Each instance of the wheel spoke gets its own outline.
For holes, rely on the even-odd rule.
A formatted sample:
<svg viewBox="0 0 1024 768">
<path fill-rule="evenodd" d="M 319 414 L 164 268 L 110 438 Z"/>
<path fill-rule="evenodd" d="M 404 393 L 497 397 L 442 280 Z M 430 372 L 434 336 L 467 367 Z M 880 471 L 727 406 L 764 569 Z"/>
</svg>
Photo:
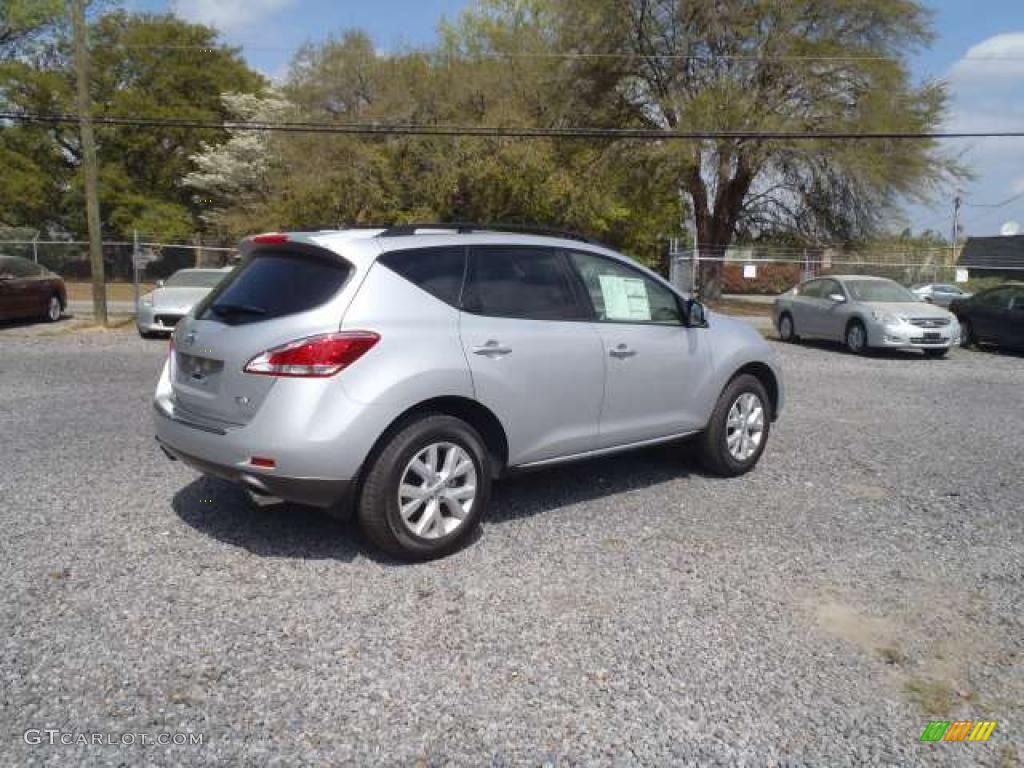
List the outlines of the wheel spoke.
<svg viewBox="0 0 1024 768">
<path fill-rule="evenodd" d="M 464 519 L 468 511 L 462 505 L 458 500 L 449 494 L 445 494 L 440 500 L 450 516 L 460 521 Z"/>
<path fill-rule="evenodd" d="M 462 477 L 467 474 L 470 470 L 474 470 L 473 462 L 468 458 L 463 455 L 461 459 L 449 476 L 449 480 Z"/>
<path fill-rule="evenodd" d="M 409 469 L 422 479 L 427 484 L 432 483 L 436 481 L 436 474 L 433 469 L 423 462 L 421 458 L 417 457 L 409 464 Z"/>
<path fill-rule="evenodd" d="M 448 498 L 459 502 L 471 499 L 476 495 L 476 486 L 467 484 L 446 489 L 443 495 Z"/>
<path fill-rule="evenodd" d="M 416 513 L 425 502 L 425 500 L 421 498 L 417 498 L 401 507 L 400 512 L 403 519 L 408 523 L 410 522 L 410 518 Z"/>
<path fill-rule="evenodd" d="M 439 503 L 437 499 L 430 499 L 427 504 L 422 516 L 413 529 L 416 534 L 427 539 L 431 531 L 438 521 L 439 515 Z"/>
<path fill-rule="evenodd" d="M 407 483 L 400 484 L 399 492 L 400 498 L 421 499 L 427 495 L 427 488 L 423 486 L 412 485 Z"/>
</svg>

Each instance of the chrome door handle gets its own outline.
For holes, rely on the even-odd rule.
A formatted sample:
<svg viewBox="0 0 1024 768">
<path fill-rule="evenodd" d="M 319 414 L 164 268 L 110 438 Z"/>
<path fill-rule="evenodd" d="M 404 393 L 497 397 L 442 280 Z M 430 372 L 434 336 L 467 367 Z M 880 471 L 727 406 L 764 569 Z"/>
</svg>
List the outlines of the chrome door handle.
<svg viewBox="0 0 1024 768">
<path fill-rule="evenodd" d="M 609 351 L 610 356 L 620 359 L 628 358 L 637 355 L 636 351 L 628 348 L 625 344 L 621 344 Z"/>
<path fill-rule="evenodd" d="M 512 351 L 509 347 L 501 346 L 497 340 L 489 340 L 484 345 L 474 347 L 472 351 L 475 354 L 490 357 L 499 357 L 510 354 Z"/>
</svg>

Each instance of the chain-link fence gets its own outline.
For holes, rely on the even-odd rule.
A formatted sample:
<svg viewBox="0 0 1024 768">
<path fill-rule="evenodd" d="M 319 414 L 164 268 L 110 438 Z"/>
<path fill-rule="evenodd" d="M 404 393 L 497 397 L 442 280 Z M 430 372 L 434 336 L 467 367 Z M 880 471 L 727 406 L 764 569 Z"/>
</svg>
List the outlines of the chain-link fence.
<svg viewBox="0 0 1024 768">
<path fill-rule="evenodd" d="M 237 250 L 220 243 L 168 243 L 140 238 L 130 241 L 105 241 L 102 245 L 108 314 L 117 315 L 134 314 L 137 301 L 141 295 L 153 289 L 157 281 L 165 279 L 180 269 L 199 267 L 217 268 L 229 265 L 238 258 Z M 18 256 L 36 263 L 63 277 L 71 311 L 87 314 L 92 311 L 92 274 L 88 243 L 84 241 L 46 240 L 29 237 L 11 237 L 9 233 L 0 233 L 0 256 Z"/>
<path fill-rule="evenodd" d="M 963 267 L 956 263 L 957 254 L 950 248 L 924 249 L 879 249 L 852 251 L 823 248 L 791 248 L 771 246 L 732 247 L 717 252 L 712 249 L 682 249 L 674 242 L 670 255 L 670 275 L 672 282 L 684 291 L 700 293 L 701 263 L 722 263 L 721 286 L 722 294 L 778 295 L 803 280 L 828 274 L 856 274 L 890 278 L 908 287 L 932 283 L 959 284 L 967 290 L 977 290 L 1011 279 L 1024 279 L 1024 268 L 999 265 Z"/>
</svg>

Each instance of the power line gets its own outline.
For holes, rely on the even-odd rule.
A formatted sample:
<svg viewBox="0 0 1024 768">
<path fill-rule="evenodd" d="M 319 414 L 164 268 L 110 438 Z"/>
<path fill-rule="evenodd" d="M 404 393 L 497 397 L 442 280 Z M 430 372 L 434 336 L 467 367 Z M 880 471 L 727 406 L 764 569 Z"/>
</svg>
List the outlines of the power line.
<svg viewBox="0 0 1024 768">
<path fill-rule="evenodd" d="M 396 55 L 417 54 L 437 55 L 443 58 L 462 58 L 469 61 L 480 58 L 509 59 L 521 58 L 526 59 L 648 59 L 713 62 L 718 61 L 784 62 L 816 61 L 825 62 L 895 61 L 897 57 L 882 55 L 815 55 L 795 54 L 791 55 L 721 54 L 687 54 L 608 52 L 479 52 L 471 54 L 448 54 L 426 50 L 411 49 L 407 52 L 398 51 Z M 109 48 L 164 50 L 196 50 L 207 52 L 237 47 L 255 51 L 290 52 L 296 47 L 221 43 L 214 45 L 178 44 L 134 44 L 118 43 L 104 46 Z M 994 55 L 990 56 L 965 56 L 957 60 L 968 62 L 1024 62 L 1024 56 Z"/>
<path fill-rule="evenodd" d="M 996 209 L 1001 208 L 1024 197 L 1024 191 L 1022 191 L 1001 202 L 993 204 L 967 204 L 971 207 Z"/>
<path fill-rule="evenodd" d="M 435 125 L 410 123 L 394 123 L 250 122 L 123 116 L 97 116 L 92 119 L 95 124 L 126 127 L 208 129 L 245 131 L 353 135 L 371 136 L 380 135 L 515 138 L 536 138 L 668 140 L 709 140 L 713 139 L 760 140 L 933 140 L 982 138 L 1024 138 L 1024 129 L 1015 131 L 965 132 L 927 132 L 782 131 L 708 130 L 670 130 L 639 128 L 565 127 L 526 127 Z M 56 124 L 79 123 L 79 116 L 71 113 L 44 113 L 0 111 L 0 120 L 13 120 L 32 123 Z"/>
</svg>

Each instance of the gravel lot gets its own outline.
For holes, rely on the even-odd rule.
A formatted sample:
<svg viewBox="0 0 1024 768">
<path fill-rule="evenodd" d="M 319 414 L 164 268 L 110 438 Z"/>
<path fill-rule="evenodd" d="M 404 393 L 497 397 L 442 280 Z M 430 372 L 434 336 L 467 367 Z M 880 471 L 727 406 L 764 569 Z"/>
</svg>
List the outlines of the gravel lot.
<svg viewBox="0 0 1024 768">
<path fill-rule="evenodd" d="M 901 354 L 859 360 L 828 346 L 779 347 L 788 380 L 789 404 L 758 470 L 730 482 L 703 476 L 680 449 L 661 449 L 524 476 L 497 486 L 494 512 L 473 545 L 445 561 L 411 567 L 380 559 L 344 524 L 299 510 L 252 510 L 240 490 L 167 461 L 153 443 L 149 400 L 166 348 L 126 330 L 43 335 L 15 326 L 0 331 L 0 548 L 5 566 L 0 602 L 0 762 L 11 765 L 173 764 L 534 765 L 1019 765 L 1024 756 L 1024 481 L 1024 357 L 957 351 L 942 362 Z M 202 733 L 202 746 L 28 745 L 22 735 L 29 727 L 75 733 Z M 987 744 L 919 744 L 928 719 L 998 719 Z"/>
</svg>

